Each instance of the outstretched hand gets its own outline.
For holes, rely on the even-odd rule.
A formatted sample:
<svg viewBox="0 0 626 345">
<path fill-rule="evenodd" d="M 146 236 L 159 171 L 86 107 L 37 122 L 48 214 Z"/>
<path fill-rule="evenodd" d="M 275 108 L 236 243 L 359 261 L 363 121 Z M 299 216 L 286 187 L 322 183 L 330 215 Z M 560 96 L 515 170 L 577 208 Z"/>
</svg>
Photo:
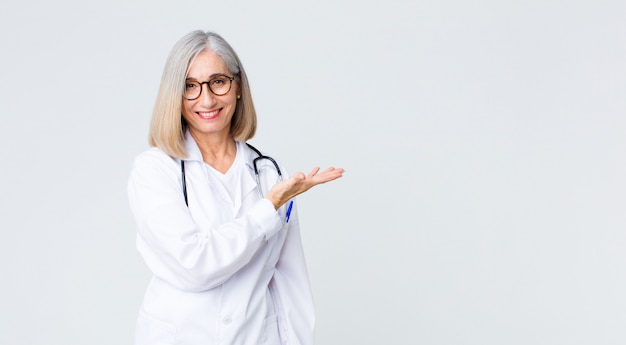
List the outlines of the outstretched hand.
<svg viewBox="0 0 626 345">
<path fill-rule="evenodd" d="M 288 179 L 275 184 L 270 190 L 265 197 L 273 203 L 276 209 L 277 209 L 285 203 L 296 196 L 305 192 L 316 185 L 325 183 L 341 177 L 345 169 L 340 168 L 336 169 L 331 167 L 319 173 L 320 168 L 316 167 L 307 175 L 301 172 L 297 172 Z"/>
</svg>

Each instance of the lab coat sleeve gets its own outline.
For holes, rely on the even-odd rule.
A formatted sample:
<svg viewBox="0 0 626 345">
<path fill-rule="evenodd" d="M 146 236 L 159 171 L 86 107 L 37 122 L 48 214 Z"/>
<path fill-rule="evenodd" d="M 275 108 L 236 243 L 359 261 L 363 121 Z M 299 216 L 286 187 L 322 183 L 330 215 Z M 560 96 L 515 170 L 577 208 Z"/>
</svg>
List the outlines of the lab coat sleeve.
<svg viewBox="0 0 626 345">
<path fill-rule="evenodd" d="M 154 149 L 136 157 L 128 184 L 129 203 L 138 226 L 137 247 L 149 267 L 156 276 L 183 290 L 190 291 L 204 291 L 220 285 L 248 263 L 265 239 L 271 237 L 281 229 L 282 223 L 270 200 L 262 199 L 252 206 L 243 216 L 225 224 L 212 228 L 204 228 L 194 222 L 184 201 L 180 179 L 180 165 L 162 152 Z"/>
<path fill-rule="evenodd" d="M 270 286 L 278 311 L 279 328 L 283 344 L 287 343 L 291 345 L 312 345 L 314 340 L 315 314 L 312 295 L 302 244 L 297 211 L 297 206 L 294 204 L 286 238 Z"/>
</svg>

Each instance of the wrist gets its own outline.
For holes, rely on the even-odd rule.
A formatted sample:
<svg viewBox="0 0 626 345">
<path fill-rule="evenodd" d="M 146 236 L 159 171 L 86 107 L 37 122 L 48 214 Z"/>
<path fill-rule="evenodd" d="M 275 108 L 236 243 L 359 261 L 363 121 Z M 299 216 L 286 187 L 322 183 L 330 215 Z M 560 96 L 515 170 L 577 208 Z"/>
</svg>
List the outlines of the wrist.
<svg viewBox="0 0 626 345">
<path fill-rule="evenodd" d="M 279 200 L 269 195 L 266 195 L 265 198 L 271 202 L 276 210 L 282 205 Z"/>
</svg>

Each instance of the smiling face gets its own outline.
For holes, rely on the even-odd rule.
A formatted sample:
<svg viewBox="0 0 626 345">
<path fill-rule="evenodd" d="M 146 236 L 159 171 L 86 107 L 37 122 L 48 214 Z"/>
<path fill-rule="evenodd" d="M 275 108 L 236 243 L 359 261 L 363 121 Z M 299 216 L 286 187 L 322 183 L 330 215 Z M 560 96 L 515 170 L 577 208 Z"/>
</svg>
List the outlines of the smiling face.
<svg viewBox="0 0 626 345">
<path fill-rule="evenodd" d="M 199 97 L 193 100 L 182 99 L 182 114 L 193 137 L 197 139 L 201 138 L 216 137 L 224 139 L 230 136 L 230 126 L 232 117 L 235 111 L 239 90 L 239 86 L 236 80 L 233 80 L 231 88 L 229 92 L 221 96 L 217 96 L 210 91 L 207 83 L 201 85 L 202 91 Z M 212 51 L 204 50 L 198 54 L 189 67 L 186 79 L 189 81 L 195 81 L 201 83 L 206 82 L 219 75 L 233 76 L 222 59 Z"/>
</svg>

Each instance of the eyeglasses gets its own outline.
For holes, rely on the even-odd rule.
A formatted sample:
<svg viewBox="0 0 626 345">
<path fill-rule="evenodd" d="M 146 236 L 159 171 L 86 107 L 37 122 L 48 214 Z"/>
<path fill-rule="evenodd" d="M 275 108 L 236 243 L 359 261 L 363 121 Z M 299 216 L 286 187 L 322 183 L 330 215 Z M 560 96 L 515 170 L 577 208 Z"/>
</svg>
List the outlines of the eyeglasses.
<svg viewBox="0 0 626 345">
<path fill-rule="evenodd" d="M 207 84 L 208 88 L 210 92 L 217 96 L 221 96 L 227 94 L 230 90 L 232 85 L 232 81 L 236 78 L 225 75 L 218 75 L 205 82 L 200 82 L 193 80 L 186 80 L 184 92 L 183 97 L 187 100 L 194 100 L 200 97 L 203 88 L 203 84 Z"/>
</svg>

